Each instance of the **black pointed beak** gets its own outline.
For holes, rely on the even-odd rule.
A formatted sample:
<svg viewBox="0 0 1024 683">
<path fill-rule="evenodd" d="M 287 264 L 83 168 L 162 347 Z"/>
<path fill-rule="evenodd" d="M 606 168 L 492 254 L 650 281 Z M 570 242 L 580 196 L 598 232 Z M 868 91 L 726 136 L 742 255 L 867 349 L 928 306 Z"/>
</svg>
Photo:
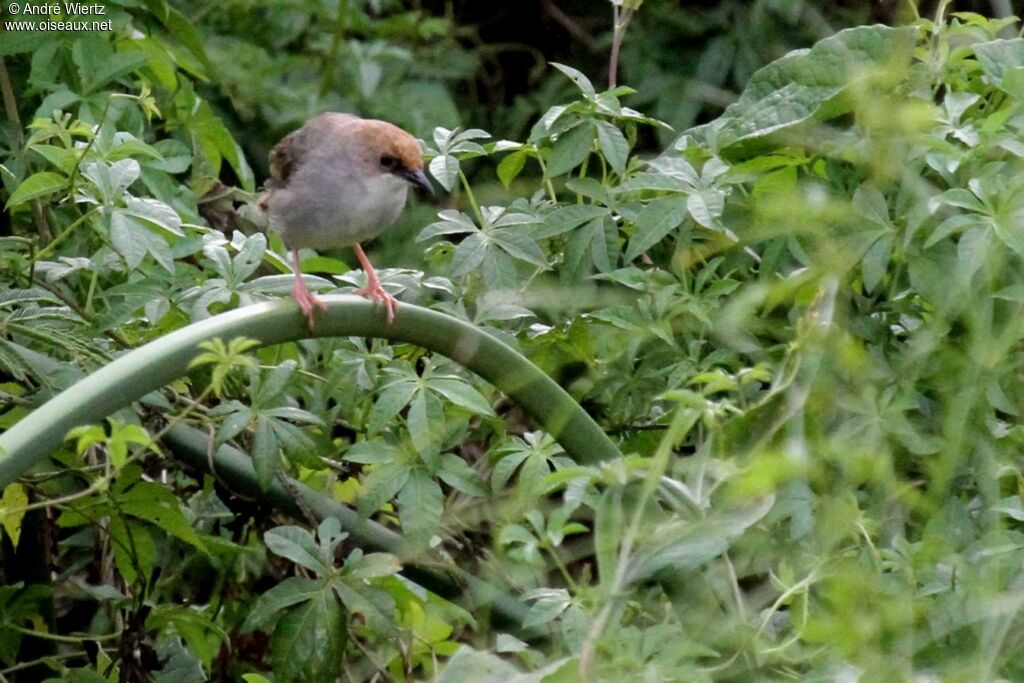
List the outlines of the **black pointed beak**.
<svg viewBox="0 0 1024 683">
<path fill-rule="evenodd" d="M 413 171 L 404 169 L 396 172 L 398 176 L 409 182 L 413 185 L 427 192 L 429 195 L 434 196 L 435 194 L 432 184 L 422 169 Z"/>
</svg>

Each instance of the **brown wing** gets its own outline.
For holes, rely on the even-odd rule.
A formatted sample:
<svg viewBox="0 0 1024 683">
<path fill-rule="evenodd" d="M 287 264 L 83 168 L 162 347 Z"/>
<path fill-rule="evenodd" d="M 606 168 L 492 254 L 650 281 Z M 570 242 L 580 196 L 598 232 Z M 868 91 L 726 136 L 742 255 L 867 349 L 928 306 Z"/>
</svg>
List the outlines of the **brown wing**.
<svg viewBox="0 0 1024 683">
<path fill-rule="evenodd" d="M 287 186 L 289 180 L 307 155 L 311 146 L 316 145 L 319 139 L 341 128 L 362 120 L 358 117 L 348 114 L 328 112 L 312 118 L 302 127 L 283 138 L 270 152 L 269 159 L 271 176 L 264 184 L 266 191 L 258 202 L 260 208 L 266 210 L 270 192 Z"/>
<path fill-rule="evenodd" d="M 271 178 L 267 183 L 268 188 L 286 185 L 295 168 L 302 128 L 289 134 L 276 145 L 271 151 L 269 157 Z"/>
<path fill-rule="evenodd" d="M 264 184 L 265 191 L 260 197 L 257 204 L 260 209 L 267 210 L 270 194 L 273 190 L 285 187 L 288 180 L 292 175 L 297 165 L 297 161 L 301 156 L 299 148 L 305 128 L 301 128 L 288 135 L 273 147 L 269 155 L 270 173 L 271 177 L 266 180 Z"/>
</svg>

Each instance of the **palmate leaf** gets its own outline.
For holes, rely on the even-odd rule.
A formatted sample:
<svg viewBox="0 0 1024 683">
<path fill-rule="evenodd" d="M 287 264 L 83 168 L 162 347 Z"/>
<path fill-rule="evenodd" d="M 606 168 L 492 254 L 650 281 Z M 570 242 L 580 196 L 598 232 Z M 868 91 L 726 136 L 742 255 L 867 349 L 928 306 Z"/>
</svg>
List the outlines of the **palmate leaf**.
<svg viewBox="0 0 1024 683">
<path fill-rule="evenodd" d="M 342 655 L 347 638 L 346 615 L 330 586 L 325 585 L 306 601 L 289 608 L 278 621 L 271 638 L 271 657 L 274 667 L 275 680 L 284 683 L 291 681 L 333 681 L 340 673 Z"/>
</svg>

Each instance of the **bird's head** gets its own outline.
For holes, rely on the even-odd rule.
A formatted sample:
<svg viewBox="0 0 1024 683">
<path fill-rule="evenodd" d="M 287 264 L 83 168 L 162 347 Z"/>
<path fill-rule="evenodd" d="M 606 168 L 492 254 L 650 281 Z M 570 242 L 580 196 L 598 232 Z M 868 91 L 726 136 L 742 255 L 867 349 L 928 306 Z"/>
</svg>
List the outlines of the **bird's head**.
<svg viewBox="0 0 1024 683">
<path fill-rule="evenodd" d="M 390 123 L 374 120 L 363 120 L 362 125 L 361 137 L 369 151 L 368 163 L 373 167 L 378 168 L 381 174 L 389 174 L 402 179 L 434 195 L 434 191 L 432 185 L 424 172 L 423 155 L 418 141 L 412 135 Z"/>
</svg>

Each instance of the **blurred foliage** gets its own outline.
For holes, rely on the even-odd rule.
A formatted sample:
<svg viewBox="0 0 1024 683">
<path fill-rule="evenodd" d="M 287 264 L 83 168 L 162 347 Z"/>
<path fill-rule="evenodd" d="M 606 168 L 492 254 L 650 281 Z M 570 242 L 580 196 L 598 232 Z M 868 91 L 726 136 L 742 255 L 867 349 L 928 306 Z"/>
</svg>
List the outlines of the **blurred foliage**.
<svg viewBox="0 0 1024 683">
<path fill-rule="evenodd" d="M 857 8 L 796 2 L 722 3 L 688 24 L 673 23 L 672 5 L 650 0 L 627 29 L 620 88 L 605 91 L 591 70 L 555 63 L 531 96 L 504 93 L 508 116 L 486 124 L 491 100 L 465 96 L 490 68 L 476 29 L 455 14 L 395 3 L 166 5 L 128 2 L 110 7 L 111 33 L 0 35 L 9 109 L 0 168 L 9 223 L 0 245 L 0 429 L 119 353 L 218 312 L 286 295 L 291 277 L 277 236 L 212 229 L 199 212 L 219 178 L 237 177 L 242 201 L 258 186 L 255 151 L 314 111 L 334 107 L 389 117 L 421 133 L 434 179 L 451 195 L 434 219 L 410 212 L 422 267 L 381 269 L 383 281 L 402 298 L 472 322 L 523 351 L 564 385 L 617 441 L 627 458 L 593 467 L 574 462 L 481 379 L 417 347 L 357 339 L 315 340 L 256 350 L 244 338 L 210 343 L 190 374 L 101 424 L 77 428 L 48 464 L 2 492 L 3 584 L 0 588 L 0 675 L 13 680 L 397 680 L 481 681 L 1016 680 L 1024 678 L 1019 659 L 1024 551 L 1021 448 L 1024 220 L 1024 38 L 1001 39 L 1018 24 L 967 12 L 832 32 L 821 23 L 865 20 Z M 400 533 L 401 553 L 358 547 L 335 520 L 286 519 L 221 480 L 182 468 L 159 438 L 168 423 L 184 422 L 250 454 L 264 487 L 289 476 Z M 456 565 L 518 597 L 527 608 L 523 628 L 492 624 L 485 609 L 423 589 L 399 571 Z M 306 256 L 311 288 L 350 291 L 362 278 L 334 255 Z M 647 53 L 676 31 L 704 39 L 667 75 L 673 59 Z M 702 86 L 743 93 L 706 104 L 690 82 L 690 99 L 672 87 L 697 73 Z M 26 577 L 22 559 L 42 538 L 41 579 Z M 789 37 L 814 47 L 780 56 Z M 239 219 L 257 218 L 240 200 Z"/>
</svg>

